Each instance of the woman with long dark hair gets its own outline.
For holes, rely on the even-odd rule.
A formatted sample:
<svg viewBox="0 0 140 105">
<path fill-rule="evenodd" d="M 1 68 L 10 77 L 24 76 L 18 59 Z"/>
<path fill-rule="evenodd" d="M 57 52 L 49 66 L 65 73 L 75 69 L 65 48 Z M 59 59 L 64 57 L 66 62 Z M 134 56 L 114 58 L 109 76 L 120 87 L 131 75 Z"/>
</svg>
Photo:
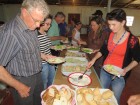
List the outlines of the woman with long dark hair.
<svg viewBox="0 0 140 105">
<path fill-rule="evenodd" d="M 140 51 L 138 38 L 135 37 L 130 31 L 126 26 L 126 14 L 124 10 L 120 9 L 114 9 L 113 11 L 107 14 L 107 20 L 109 27 L 110 28 L 112 32 L 110 34 L 108 41 L 104 43 L 101 49 L 100 50 L 90 62 L 88 63 L 87 68 L 89 68 L 94 64 L 96 60 L 102 56 L 104 56 L 104 61 L 103 65 L 113 65 L 123 69 L 123 72 L 121 73 L 121 77 L 115 77 L 114 79 L 114 75 L 111 74 L 104 70 L 104 68 L 101 69 L 100 78 L 103 88 L 111 88 L 119 104 L 120 100 L 120 97 L 123 89 L 125 85 L 125 77 L 128 77 L 131 69 L 132 70 L 139 62 L 140 60 Z"/>
</svg>

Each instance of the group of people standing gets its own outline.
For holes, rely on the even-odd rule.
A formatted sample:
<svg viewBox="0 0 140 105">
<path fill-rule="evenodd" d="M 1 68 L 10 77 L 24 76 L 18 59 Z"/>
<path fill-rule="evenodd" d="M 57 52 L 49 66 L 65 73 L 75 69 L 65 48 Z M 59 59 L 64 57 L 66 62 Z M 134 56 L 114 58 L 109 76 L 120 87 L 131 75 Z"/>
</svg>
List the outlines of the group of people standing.
<svg viewBox="0 0 140 105">
<path fill-rule="evenodd" d="M 45 89 L 52 84 L 56 72 L 55 65 L 47 64 L 47 60 L 54 57 L 59 56 L 59 52 L 50 49 L 50 46 L 60 44 L 60 40 L 64 40 L 67 38 L 63 33 L 63 29 L 60 32 L 59 27 L 66 27 L 65 20 L 65 15 L 61 12 L 57 13 L 54 18 L 49 14 L 49 10 L 48 6 L 44 0 L 24 0 L 21 6 L 21 12 L 17 14 L 15 18 L 8 22 L 3 25 L 0 29 L 0 51 L 1 49 L 0 58 L 0 80 L 6 83 L 13 88 L 11 91 L 13 95 L 15 105 L 41 105 L 41 100 L 40 93 Z M 121 9 L 116 9 L 111 12 L 107 14 L 106 20 L 108 24 L 108 26 L 101 17 L 95 16 L 91 19 L 90 26 L 90 31 L 88 35 L 88 39 L 87 43 L 81 40 L 80 35 L 80 30 L 83 24 L 78 20 L 72 19 L 73 24 L 70 28 L 70 31 L 67 33 L 71 39 L 71 43 L 76 46 L 78 46 L 82 44 L 86 45 L 90 48 L 94 49 L 94 54 L 91 56 L 92 60 L 88 63 L 87 68 L 89 68 L 95 64 L 96 60 L 102 57 L 103 65 L 110 64 L 120 67 L 124 70 L 120 78 L 116 77 L 116 78 L 112 80 L 113 75 L 109 74 L 101 66 L 100 78 L 103 88 L 109 88 L 111 87 L 118 102 L 119 103 L 121 93 L 125 85 L 125 81 L 129 74 L 131 69 L 135 67 L 139 63 L 140 59 L 139 52 L 140 52 L 138 39 L 131 33 L 126 26 L 126 13 Z M 64 23 L 64 26 L 60 25 Z M 99 66 L 98 62 L 96 65 Z"/>
</svg>

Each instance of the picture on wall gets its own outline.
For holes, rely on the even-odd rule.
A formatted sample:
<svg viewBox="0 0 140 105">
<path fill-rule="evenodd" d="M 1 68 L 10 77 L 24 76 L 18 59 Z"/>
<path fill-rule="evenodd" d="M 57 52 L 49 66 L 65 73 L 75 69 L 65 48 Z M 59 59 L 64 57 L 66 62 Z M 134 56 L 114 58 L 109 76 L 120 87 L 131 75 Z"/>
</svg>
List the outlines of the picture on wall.
<svg viewBox="0 0 140 105">
<path fill-rule="evenodd" d="M 69 13 L 68 16 L 68 24 L 70 24 L 71 19 L 74 18 L 78 20 L 80 20 L 80 14 L 78 13 Z"/>
</svg>

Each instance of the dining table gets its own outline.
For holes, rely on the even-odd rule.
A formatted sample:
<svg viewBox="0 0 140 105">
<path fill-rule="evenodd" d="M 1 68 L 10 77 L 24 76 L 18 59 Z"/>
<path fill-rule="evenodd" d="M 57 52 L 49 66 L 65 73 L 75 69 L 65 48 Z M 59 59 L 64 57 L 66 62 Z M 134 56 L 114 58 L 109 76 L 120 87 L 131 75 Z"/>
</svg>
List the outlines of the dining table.
<svg viewBox="0 0 140 105">
<path fill-rule="evenodd" d="M 61 71 L 62 65 L 63 64 L 59 64 L 58 66 L 57 64 L 57 68 L 55 77 L 53 83 L 53 85 L 67 85 L 71 88 L 74 89 L 74 87 L 71 87 L 73 86 L 69 83 L 68 78 L 68 76 L 63 75 Z M 88 85 L 88 88 L 102 88 L 99 78 L 96 73 L 96 72 L 93 67 L 92 65 L 91 70 L 91 72 L 90 77 L 92 81 L 90 85 Z M 64 50 L 60 52 L 60 57 L 65 57 L 65 54 L 67 50 Z M 89 60 L 88 57 L 87 58 L 86 56 L 87 60 Z"/>
</svg>

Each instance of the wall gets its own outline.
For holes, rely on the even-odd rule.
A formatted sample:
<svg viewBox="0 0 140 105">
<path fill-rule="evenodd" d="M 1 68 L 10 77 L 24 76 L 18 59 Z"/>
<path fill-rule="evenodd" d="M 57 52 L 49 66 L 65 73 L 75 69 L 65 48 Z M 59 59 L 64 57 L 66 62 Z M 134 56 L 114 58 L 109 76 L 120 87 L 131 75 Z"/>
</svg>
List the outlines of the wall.
<svg viewBox="0 0 140 105">
<path fill-rule="evenodd" d="M 48 6 L 50 7 L 51 14 L 54 15 L 59 11 L 61 11 L 65 13 L 66 17 L 66 22 L 68 19 L 67 20 L 68 13 L 80 13 L 81 15 L 81 20 L 83 24 L 89 24 L 89 18 L 91 15 L 92 14 L 98 9 L 102 10 L 102 11 L 104 15 L 103 17 L 105 18 L 105 14 L 107 13 L 107 8 L 96 7 L 90 6 L 65 6 L 53 5 Z M 2 13 L 0 13 L 0 19 L 4 19 L 2 20 L 7 21 L 15 16 L 17 13 L 18 12 L 20 11 L 20 5 L 16 4 L 14 5 L 10 5 L 11 4 L 7 5 L 0 5 L 0 11 L 2 11 Z M 140 15 L 138 14 L 140 11 L 140 10 L 130 9 L 124 9 L 126 12 L 128 16 L 134 16 L 134 23 L 132 27 L 130 27 L 130 28 L 133 34 L 134 33 L 136 35 L 140 35 L 140 30 L 139 32 L 140 24 Z M 87 31 L 83 29 L 82 32 L 83 33 L 84 33 Z"/>
</svg>

